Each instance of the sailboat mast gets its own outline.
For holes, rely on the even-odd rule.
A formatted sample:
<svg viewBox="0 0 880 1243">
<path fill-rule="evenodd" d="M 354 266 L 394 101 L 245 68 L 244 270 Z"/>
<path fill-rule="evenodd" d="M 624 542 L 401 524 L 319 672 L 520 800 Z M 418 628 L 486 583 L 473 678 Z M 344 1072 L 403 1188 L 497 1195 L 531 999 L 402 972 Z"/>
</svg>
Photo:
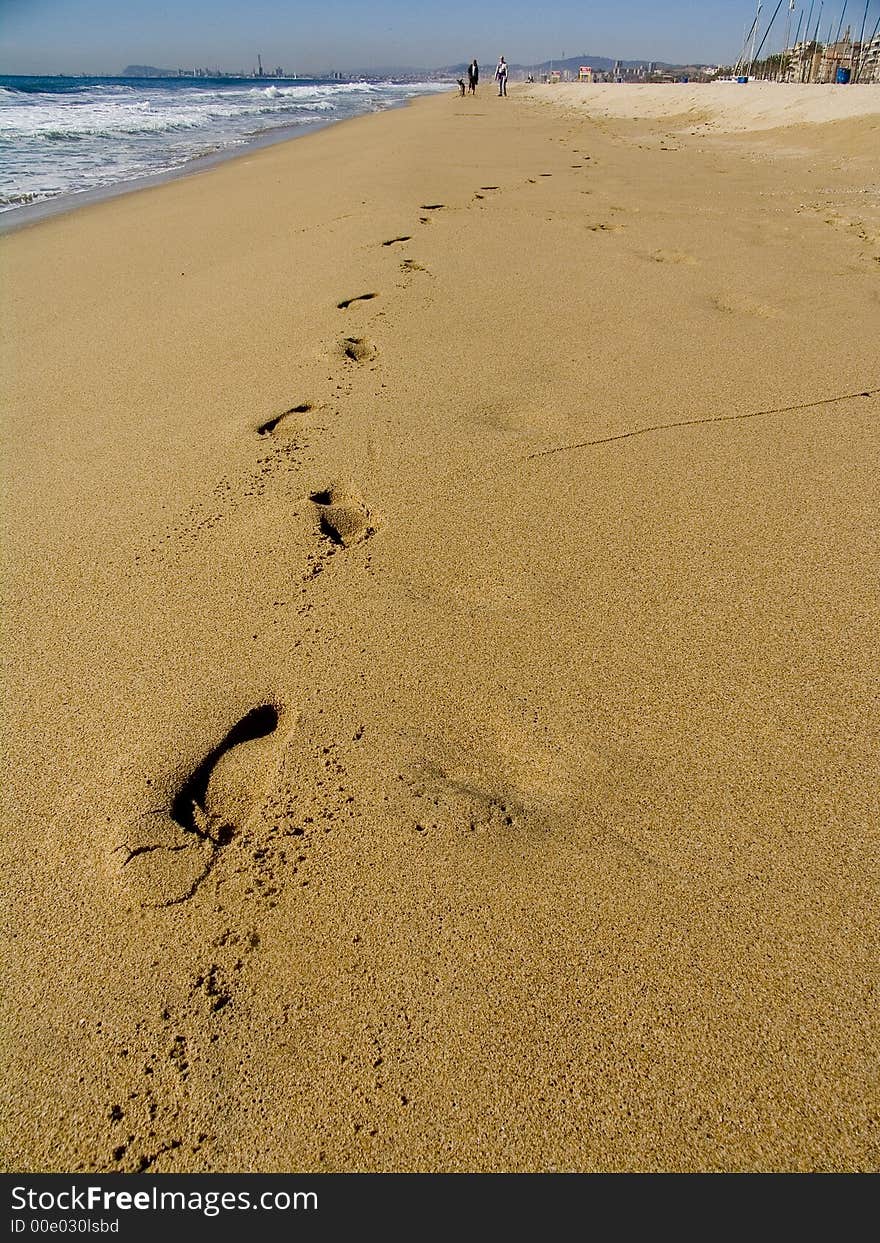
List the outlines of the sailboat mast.
<svg viewBox="0 0 880 1243">
<path fill-rule="evenodd" d="M 736 72 L 738 75 L 745 66 L 746 48 L 752 35 L 755 25 L 756 19 L 753 19 L 751 24 L 745 29 L 743 42 L 740 54 L 736 63 Z"/>
<path fill-rule="evenodd" d="M 804 39 L 805 45 L 809 43 L 809 34 L 810 24 L 814 7 L 815 0 L 811 0 L 809 12 L 807 18 L 806 24 L 804 28 Z M 806 47 L 802 49 L 801 58 L 801 67 L 800 82 L 804 83 L 805 67 L 806 64 L 804 54 Z"/>
<path fill-rule="evenodd" d="M 813 38 L 813 43 L 817 45 L 818 40 L 821 18 L 824 5 L 824 0 L 820 0 L 818 16 Z"/>
<path fill-rule="evenodd" d="M 786 21 L 785 37 L 783 54 L 780 63 L 779 73 L 781 79 L 785 69 L 785 64 L 789 49 L 789 43 L 791 19 L 791 14 L 795 6 L 796 0 L 789 0 Z"/>
<path fill-rule="evenodd" d="M 752 32 L 748 73 L 750 77 L 755 57 L 755 46 L 760 14 L 762 7 L 762 0 L 758 0 L 757 4 L 755 20 L 753 25 Z"/>
<path fill-rule="evenodd" d="M 869 0 L 865 0 L 865 6 L 863 14 L 859 39 L 859 67 L 856 79 L 858 81 L 861 75 L 861 71 L 864 58 L 864 33 L 867 16 Z"/>
<path fill-rule="evenodd" d="M 783 0 L 778 0 L 777 4 L 772 17 L 766 29 L 763 37 L 757 51 L 757 58 L 759 58 L 768 36 L 777 16 Z"/>
<path fill-rule="evenodd" d="M 808 80 L 812 82 L 813 67 L 817 46 L 818 48 L 818 38 L 822 12 L 824 5 L 824 0 L 820 0 L 819 8 L 816 25 L 814 30 L 810 52 L 810 56 L 808 72 L 809 76 Z"/>
<path fill-rule="evenodd" d="M 860 37 L 860 44 L 858 68 L 855 77 L 856 83 L 860 80 L 864 59 L 864 50 L 865 46 L 864 39 L 865 20 L 867 15 L 867 0 L 866 5 L 865 13 L 863 17 L 862 30 Z M 870 46 L 880 27 L 880 17 L 879 15 L 868 41 Z"/>
<path fill-rule="evenodd" d="M 844 0 L 844 2 L 834 42 L 838 43 L 839 41 L 847 6 L 848 0 Z"/>
</svg>

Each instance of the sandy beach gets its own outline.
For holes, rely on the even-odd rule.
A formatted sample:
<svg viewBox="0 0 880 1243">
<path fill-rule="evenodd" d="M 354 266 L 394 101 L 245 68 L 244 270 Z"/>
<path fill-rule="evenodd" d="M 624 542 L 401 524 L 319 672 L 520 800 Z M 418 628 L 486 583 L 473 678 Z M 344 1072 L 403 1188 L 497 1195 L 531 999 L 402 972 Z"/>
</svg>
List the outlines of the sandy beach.
<svg viewBox="0 0 880 1243">
<path fill-rule="evenodd" d="M 877 893 L 878 759 L 878 453 L 880 301 L 879 88 L 846 88 L 842 103 L 749 88 L 722 106 L 681 87 L 684 110 L 557 86 L 430 98 L 249 154 L 201 173 L 55 217 L 0 238 L 4 304 L 5 733 L 3 866 L 6 895 L 3 1168 L 32 1171 L 857 1171 L 878 1169 Z"/>
</svg>

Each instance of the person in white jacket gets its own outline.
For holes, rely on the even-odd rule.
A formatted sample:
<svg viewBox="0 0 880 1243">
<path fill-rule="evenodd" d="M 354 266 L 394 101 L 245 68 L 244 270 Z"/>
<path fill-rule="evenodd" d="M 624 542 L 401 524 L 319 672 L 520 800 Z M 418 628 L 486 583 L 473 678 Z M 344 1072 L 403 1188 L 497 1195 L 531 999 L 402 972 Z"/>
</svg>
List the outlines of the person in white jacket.
<svg viewBox="0 0 880 1243">
<path fill-rule="evenodd" d="M 507 96 L 507 90 L 508 67 L 503 54 L 499 60 L 495 73 L 495 77 L 498 82 L 499 91 L 498 92 L 499 96 Z"/>
</svg>

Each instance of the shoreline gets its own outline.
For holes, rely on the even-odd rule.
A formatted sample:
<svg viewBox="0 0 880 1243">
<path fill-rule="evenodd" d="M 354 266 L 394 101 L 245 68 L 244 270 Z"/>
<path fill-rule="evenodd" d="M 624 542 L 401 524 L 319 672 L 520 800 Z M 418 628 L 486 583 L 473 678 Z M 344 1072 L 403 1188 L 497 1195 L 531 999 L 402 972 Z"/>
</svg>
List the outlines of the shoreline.
<svg viewBox="0 0 880 1243">
<path fill-rule="evenodd" d="M 877 446 L 880 223 L 872 126 L 859 120 L 746 135 L 670 136 L 666 121 L 600 119 L 491 91 L 423 98 L 258 151 L 4 236 L 5 706 L 2 861 L 9 923 L 3 1079 L 10 1119 L 5 1168 L 91 1172 L 851 1172 L 877 1168 L 874 848 L 877 785 Z"/>
<path fill-rule="evenodd" d="M 261 149 L 300 138 L 305 138 L 324 129 L 375 114 L 368 112 L 335 120 L 331 118 L 317 120 L 306 125 L 292 126 L 281 125 L 257 135 L 249 142 L 191 158 L 179 167 L 90 190 L 60 194 L 48 199 L 7 209 L 0 213 L 0 236 L 73 211 L 183 178 L 197 175 L 229 161 L 248 156 Z M 420 98 L 431 98 L 431 92 L 392 103 L 379 111 L 390 111 L 406 106 Z"/>
<path fill-rule="evenodd" d="M 197 175 L 236 158 L 249 156 L 255 150 L 304 137 L 334 124 L 341 124 L 359 117 L 351 117 L 338 121 L 326 120 L 316 121 L 308 126 L 297 127 L 297 132 L 290 132 L 265 134 L 244 145 L 200 156 L 195 156 L 180 167 L 91 190 L 60 194 L 50 199 L 19 206 L 0 213 L 0 236 L 40 222 L 109 200 L 155 187 L 183 178 Z M 279 130 L 291 128 L 278 126 Z"/>
</svg>

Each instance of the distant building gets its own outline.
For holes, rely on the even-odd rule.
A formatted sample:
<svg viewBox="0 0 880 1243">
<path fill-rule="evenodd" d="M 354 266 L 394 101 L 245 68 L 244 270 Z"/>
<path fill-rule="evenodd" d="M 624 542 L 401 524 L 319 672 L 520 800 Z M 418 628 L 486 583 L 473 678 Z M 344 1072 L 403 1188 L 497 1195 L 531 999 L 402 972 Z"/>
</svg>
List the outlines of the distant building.
<svg viewBox="0 0 880 1243">
<path fill-rule="evenodd" d="M 851 82 L 868 83 L 880 83 L 880 35 L 875 36 L 862 47 L 858 41 L 853 41 L 849 27 L 844 38 L 826 45 L 809 41 L 800 42 L 790 49 L 782 76 L 785 81 L 799 83 L 819 83 L 832 84 L 836 82 L 840 70 L 849 73 Z"/>
<path fill-rule="evenodd" d="M 860 83 L 880 83 L 880 32 L 861 47 L 856 43 L 854 57 L 855 65 L 853 76 Z"/>
<path fill-rule="evenodd" d="M 817 80 L 822 58 L 822 50 L 821 45 L 808 41 L 803 41 L 791 47 L 786 75 L 786 80 L 790 82 L 800 82 L 809 83 Z"/>
<path fill-rule="evenodd" d="M 825 45 L 820 59 L 817 76 L 818 81 L 824 83 L 835 82 L 838 69 L 846 69 L 852 73 L 854 67 L 853 63 L 854 45 L 851 38 L 849 27 L 845 36 L 841 41 Z"/>
</svg>

